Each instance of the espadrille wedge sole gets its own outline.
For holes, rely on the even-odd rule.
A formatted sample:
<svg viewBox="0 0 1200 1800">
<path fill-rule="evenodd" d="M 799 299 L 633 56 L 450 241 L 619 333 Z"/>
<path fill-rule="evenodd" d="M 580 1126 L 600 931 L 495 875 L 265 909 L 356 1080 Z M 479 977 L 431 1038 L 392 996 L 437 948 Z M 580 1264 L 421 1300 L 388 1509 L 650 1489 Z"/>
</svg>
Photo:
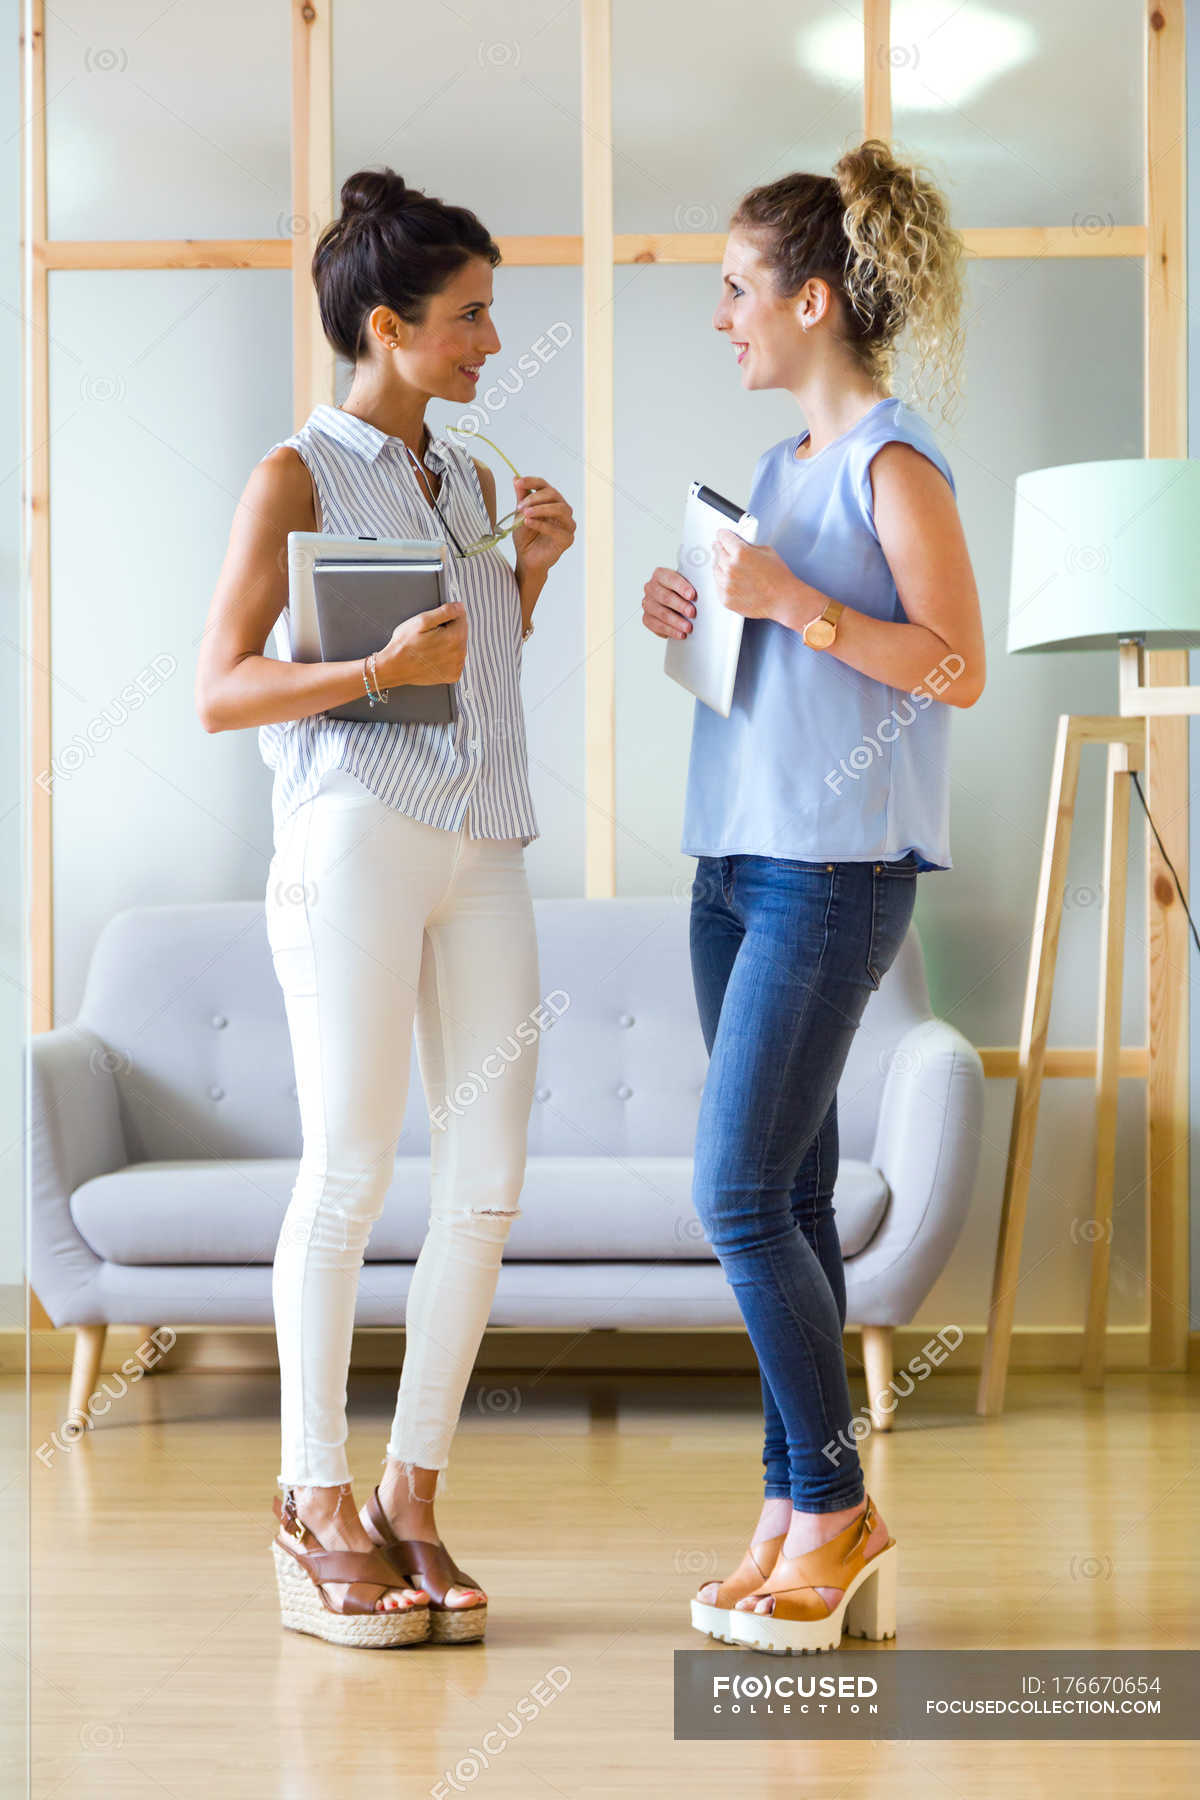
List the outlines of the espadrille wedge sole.
<svg viewBox="0 0 1200 1800">
<path fill-rule="evenodd" d="M 780 1556 L 766 1582 L 754 1594 L 754 1599 L 774 1595 L 774 1612 L 763 1614 L 735 1607 L 729 1615 L 733 1646 L 777 1654 L 811 1654 L 837 1649 L 843 1633 L 876 1641 L 895 1637 L 898 1548 L 894 1538 L 868 1560 L 862 1550 L 879 1520 L 869 1496 L 865 1511 L 829 1541 L 798 1557 Z M 824 1586 L 842 1589 L 841 1599 L 831 1612 L 818 1590 Z"/>
<path fill-rule="evenodd" d="M 359 1513 L 368 1535 L 380 1546 L 380 1551 L 403 1582 L 429 1593 L 429 1642 L 443 1644 L 482 1641 L 487 1625 L 487 1599 L 465 1605 L 448 1605 L 444 1597 L 452 1586 L 483 1591 L 477 1582 L 458 1567 L 443 1544 L 421 1539 L 398 1539 L 379 1498 L 378 1485 Z"/>
<path fill-rule="evenodd" d="M 275 1495 L 274 1509 L 284 1531 L 295 1543 L 295 1548 L 276 1537 L 271 1544 L 283 1627 L 312 1635 L 333 1643 L 358 1647 L 391 1648 L 426 1642 L 429 1636 L 429 1607 L 427 1603 L 376 1611 L 376 1603 L 386 1589 L 400 1586 L 389 1563 L 376 1551 L 324 1550 L 313 1534 L 297 1519 L 291 1494 L 285 1504 Z M 339 1607 L 334 1607 L 325 1588 L 325 1582 L 350 1583 Z"/>
<path fill-rule="evenodd" d="M 698 1596 L 710 1583 L 702 1583 L 697 1595 L 691 1599 L 691 1622 L 695 1629 L 720 1641 L 733 1643 L 730 1616 L 736 1601 L 762 1585 L 769 1577 L 784 1541 L 784 1534 L 759 1540 L 749 1546 L 735 1572 L 719 1584 L 715 1601 L 705 1603 Z"/>
</svg>

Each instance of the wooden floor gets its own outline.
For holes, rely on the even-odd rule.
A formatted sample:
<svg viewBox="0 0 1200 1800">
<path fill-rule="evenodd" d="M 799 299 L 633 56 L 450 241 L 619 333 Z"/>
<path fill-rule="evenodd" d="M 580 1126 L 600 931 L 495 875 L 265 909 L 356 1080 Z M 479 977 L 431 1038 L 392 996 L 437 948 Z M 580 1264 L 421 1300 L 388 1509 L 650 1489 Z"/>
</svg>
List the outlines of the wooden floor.
<svg viewBox="0 0 1200 1800">
<path fill-rule="evenodd" d="M 702 1580 L 732 1569 L 743 1550 L 761 1492 L 758 1385 L 747 1377 L 644 1378 L 486 1373 L 486 1391 L 469 1390 L 438 1522 L 451 1551 L 490 1591 L 486 1644 L 379 1652 L 339 1648 L 280 1629 L 269 1549 L 278 1448 L 277 1389 L 269 1377 L 179 1371 L 140 1381 L 82 1443 L 32 1467 L 34 1800 L 417 1800 L 472 1791 L 482 1800 L 627 1800 L 634 1796 L 804 1796 L 806 1800 L 952 1800 L 958 1796 L 1177 1795 L 1196 1791 L 1197 1747 L 1191 1744 L 703 1743 L 672 1740 L 672 1651 L 708 1643 L 689 1628 L 688 1599 Z M 1101 1394 L 1084 1394 L 1074 1376 L 1012 1375 L 1006 1415 L 983 1422 L 973 1412 L 975 1377 L 936 1375 L 908 1401 L 894 1432 L 863 1445 L 868 1482 L 901 1546 L 900 1640 L 905 1646 L 1195 1647 L 1199 1640 L 1195 1549 L 1196 1377 L 1115 1375 Z M 351 1377 L 351 1461 L 360 1501 L 377 1476 L 395 1392 L 388 1379 L 369 1371 Z M 474 1746 L 553 1670 L 561 1689 L 481 1771 L 470 1760 Z M 57 1376 L 33 1377 L 33 1447 L 56 1427 L 67 1391 Z"/>
</svg>

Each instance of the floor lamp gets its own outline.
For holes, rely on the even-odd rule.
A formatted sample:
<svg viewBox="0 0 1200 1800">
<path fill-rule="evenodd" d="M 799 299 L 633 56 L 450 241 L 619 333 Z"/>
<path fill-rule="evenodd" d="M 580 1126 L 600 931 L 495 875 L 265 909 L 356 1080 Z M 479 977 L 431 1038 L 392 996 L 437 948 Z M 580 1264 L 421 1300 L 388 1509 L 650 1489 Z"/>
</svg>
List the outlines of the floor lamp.
<svg viewBox="0 0 1200 1800">
<path fill-rule="evenodd" d="M 1096 1129 L 1092 1255 L 1081 1373 L 1086 1386 L 1103 1380 L 1117 1114 L 1130 782 L 1145 767 L 1147 717 L 1200 712 L 1200 687 L 1145 687 L 1144 651 L 1200 646 L 1200 461 L 1154 458 L 1081 463 L 1029 472 L 1016 480 L 1008 648 L 1011 653 L 1106 649 L 1117 653 L 1119 712 L 1115 717 L 1060 714 L 1035 910 L 1003 1200 L 977 1406 L 980 1415 L 1002 1410 L 1034 1146 L 1081 750 L 1094 743 L 1107 748 L 1106 799 L 1095 1087 Z"/>
</svg>

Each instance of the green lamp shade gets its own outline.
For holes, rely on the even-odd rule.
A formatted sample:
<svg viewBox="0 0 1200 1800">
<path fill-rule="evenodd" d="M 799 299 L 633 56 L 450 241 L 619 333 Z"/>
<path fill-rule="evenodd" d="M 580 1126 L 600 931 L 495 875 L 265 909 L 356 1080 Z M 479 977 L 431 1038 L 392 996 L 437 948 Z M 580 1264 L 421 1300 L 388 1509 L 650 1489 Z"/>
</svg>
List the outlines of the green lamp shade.
<svg viewBox="0 0 1200 1800">
<path fill-rule="evenodd" d="M 1011 652 L 1114 649 L 1122 637 L 1140 637 L 1150 651 L 1200 646 L 1200 461 L 1150 458 L 1078 463 L 1020 474 L 1016 482 L 1007 651 Z"/>
</svg>

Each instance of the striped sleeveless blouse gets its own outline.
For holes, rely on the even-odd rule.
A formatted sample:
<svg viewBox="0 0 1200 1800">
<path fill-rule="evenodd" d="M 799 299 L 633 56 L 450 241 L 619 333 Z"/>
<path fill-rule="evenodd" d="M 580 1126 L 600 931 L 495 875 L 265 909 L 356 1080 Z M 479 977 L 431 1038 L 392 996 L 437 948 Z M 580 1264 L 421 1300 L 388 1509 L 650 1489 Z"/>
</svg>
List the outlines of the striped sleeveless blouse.
<svg viewBox="0 0 1200 1800">
<path fill-rule="evenodd" d="M 386 804 L 423 823 L 456 830 L 466 821 L 472 838 L 520 837 L 523 847 L 540 835 L 529 786 L 524 718 L 519 685 L 523 645 L 519 592 L 513 568 L 497 548 L 462 557 L 449 552 L 448 597 L 464 603 L 469 641 L 457 689 L 458 717 L 451 723 L 333 719 L 321 714 L 259 726 L 258 743 L 264 762 L 275 771 L 271 804 L 276 834 L 300 805 L 315 796 L 326 769 L 345 768 Z M 314 480 L 318 528 L 323 534 L 444 539 L 444 529 L 420 484 L 402 440 L 333 405 L 318 404 L 298 432 L 278 442 L 298 452 Z M 441 478 L 437 501 L 462 544 L 478 541 L 491 527 L 474 462 L 460 446 L 432 433 L 424 464 Z M 286 607 L 275 631 L 286 656 Z"/>
</svg>

